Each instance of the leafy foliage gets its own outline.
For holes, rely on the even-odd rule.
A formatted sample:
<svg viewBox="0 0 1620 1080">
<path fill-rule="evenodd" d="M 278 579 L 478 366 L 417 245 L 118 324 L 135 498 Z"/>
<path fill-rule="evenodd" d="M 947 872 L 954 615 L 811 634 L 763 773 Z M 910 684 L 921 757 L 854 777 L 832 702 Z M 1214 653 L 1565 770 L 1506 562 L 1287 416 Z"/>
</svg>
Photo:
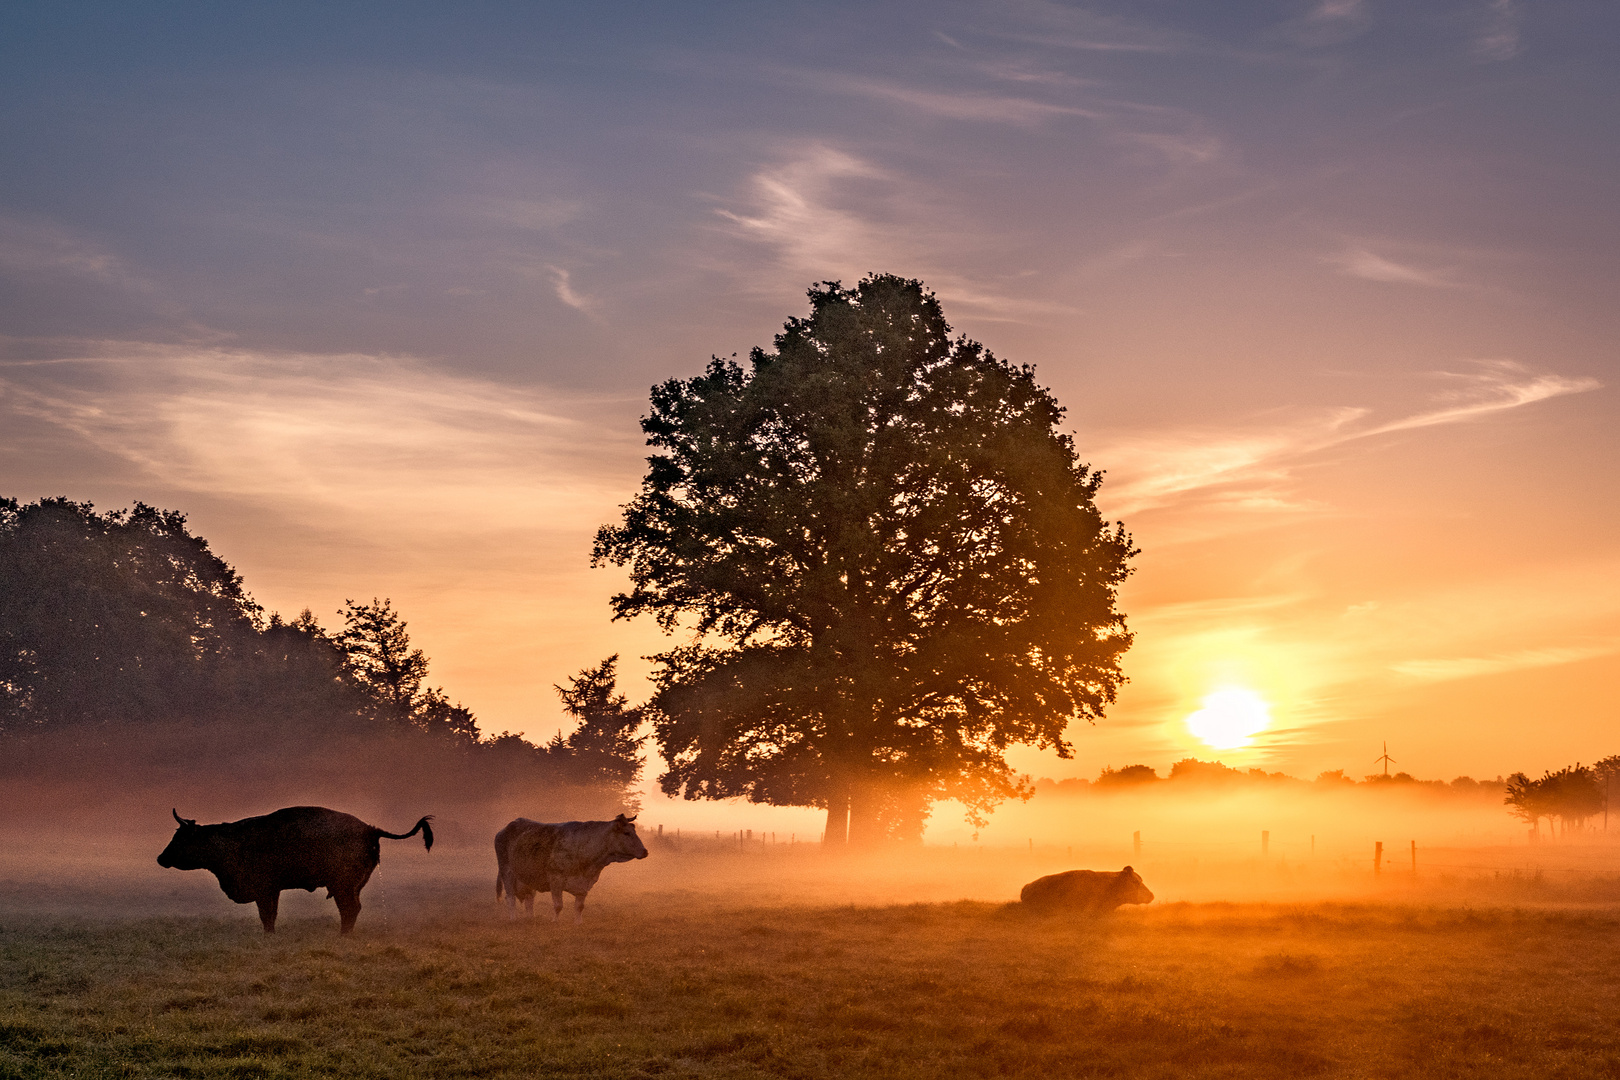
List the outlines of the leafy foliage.
<svg viewBox="0 0 1620 1080">
<path fill-rule="evenodd" d="M 1587 820 L 1603 812 L 1605 804 L 1605 792 L 1598 771 L 1578 764 L 1555 772 L 1547 771 L 1542 778 L 1533 780 L 1520 771 L 1508 776 L 1505 802 L 1514 814 L 1538 829 L 1541 818 L 1547 818 L 1566 830 L 1582 828 Z"/>
<path fill-rule="evenodd" d="M 90 504 L 58 498 L 27 505 L 0 498 L 0 738 L 65 740 L 84 749 L 91 744 L 221 774 L 279 759 L 286 771 L 308 770 L 311 758 L 353 755 L 375 774 L 380 741 L 400 742 L 395 758 L 418 762 L 419 780 L 483 773 L 491 789 L 499 778 L 526 778 L 528 787 L 593 789 L 621 806 L 642 765 L 633 729 L 642 716 L 612 692 L 612 660 L 595 671 L 608 688 L 605 701 L 579 700 L 582 727 L 557 747 L 539 747 L 515 735 L 484 738 L 472 712 L 426 682 L 429 658 L 411 645 L 406 623 L 387 598 L 344 605 L 342 630 L 329 634 L 308 609 L 291 621 L 264 615 L 234 570 L 187 530 L 185 515 L 137 503 L 130 509 L 99 514 Z M 0 757 L 0 766 L 22 761 L 16 752 Z"/>
<path fill-rule="evenodd" d="M 1027 743 L 1069 756 L 1068 723 L 1100 717 L 1123 680 L 1118 661 L 1132 640 L 1114 600 L 1134 549 L 1121 526 L 1104 523 L 1093 502 L 1102 476 L 1078 461 L 1059 407 L 1028 367 L 1014 367 L 951 331 L 935 298 L 917 281 L 873 275 L 851 290 L 831 281 L 809 290 L 810 316 L 788 320 L 772 351 L 753 349 L 747 368 L 716 358 L 702 375 L 655 386 L 643 429 L 658 452 L 620 524 L 599 530 L 593 560 L 629 567 L 634 588 L 612 599 L 616 618 L 652 615 L 667 632 L 689 623 L 695 639 L 658 656 L 653 726 L 669 769 L 659 780 L 670 794 L 829 808 L 828 839 L 842 838 L 846 813 L 852 839 L 918 834 L 933 799 L 960 798 L 976 823 L 1000 800 L 1030 791 L 1004 759 L 1009 746 Z"/>
<path fill-rule="evenodd" d="M 639 750 L 647 737 L 637 735 L 644 718 L 644 708 L 628 706 L 628 698 L 616 689 L 617 653 L 595 667 L 584 670 L 569 680 L 569 686 L 555 686 L 567 713 L 578 721 L 578 727 L 565 738 L 560 731 L 547 745 L 548 754 L 567 760 L 574 775 L 587 783 L 607 789 L 623 790 L 628 808 L 639 809 L 639 799 L 633 794 L 645 761 Z"/>
</svg>

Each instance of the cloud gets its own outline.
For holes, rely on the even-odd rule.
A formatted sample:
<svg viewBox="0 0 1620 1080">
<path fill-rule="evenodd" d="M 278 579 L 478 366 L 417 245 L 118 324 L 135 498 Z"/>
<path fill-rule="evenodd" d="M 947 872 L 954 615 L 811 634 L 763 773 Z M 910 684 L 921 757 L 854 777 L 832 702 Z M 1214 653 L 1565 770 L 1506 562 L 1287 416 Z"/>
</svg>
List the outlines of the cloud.
<svg viewBox="0 0 1620 1080">
<path fill-rule="evenodd" d="M 1399 263 L 1362 248 L 1353 248 L 1336 256 L 1327 257 L 1325 261 L 1337 265 L 1345 274 L 1367 280 L 1395 284 L 1406 284 L 1442 288 L 1454 288 L 1459 284 L 1449 271 L 1427 270 Z"/>
<path fill-rule="evenodd" d="M 1196 135 L 1131 133 L 1123 136 L 1126 140 L 1150 147 L 1172 162 L 1187 164 L 1203 164 L 1218 159 L 1222 153 L 1222 143 L 1214 136 Z"/>
<path fill-rule="evenodd" d="M 584 204 L 577 200 L 558 198 L 539 199 L 507 199 L 490 201 L 484 208 L 485 215 L 507 225 L 530 231 L 551 231 L 577 220 L 584 214 Z"/>
<path fill-rule="evenodd" d="M 641 444 L 634 434 L 633 404 L 508 386 L 438 371 L 409 358 L 273 353 L 109 343 L 97 350 L 49 362 L 0 366 L 0 412 L 43 421 L 137 467 L 151 482 L 164 487 L 246 500 L 310 520 L 343 519 L 368 525 L 411 515 L 415 531 L 587 528 L 605 518 L 639 472 Z"/>
<path fill-rule="evenodd" d="M 836 205 L 839 184 L 852 179 L 888 180 L 884 171 L 850 154 L 816 142 L 800 148 L 786 160 L 753 173 L 745 183 L 745 200 L 751 204 L 747 211 L 716 210 L 717 215 L 732 225 L 739 236 L 771 246 L 781 263 L 816 273 L 840 272 L 838 268 L 862 265 L 878 245 L 878 227 L 858 213 Z"/>
<path fill-rule="evenodd" d="M 1402 661 L 1391 665 L 1391 669 L 1398 674 L 1425 682 L 1448 681 L 1579 662 L 1620 653 L 1620 640 L 1578 645 L 1544 647 L 1484 656 Z"/>
<path fill-rule="evenodd" d="M 0 268 L 29 274 L 58 273 L 118 286 L 146 290 L 151 284 L 117 256 L 51 223 L 0 216 Z"/>
<path fill-rule="evenodd" d="M 807 143 L 749 176 L 742 186 L 737 209 L 718 208 L 715 212 L 732 236 L 768 249 L 774 266 L 798 288 L 807 281 L 831 278 L 849 281 L 872 271 L 894 271 L 923 278 L 953 310 L 968 309 L 981 321 L 1024 321 L 1074 313 L 1071 306 L 1006 293 L 992 285 L 949 268 L 962 263 L 962 253 L 978 242 L 973 225 L 942 210 L 927 189 L 846 152 L 820 143 Z M 778 294 L 784 282 L 748 267 L 738 288 Z"/>
<path fill-rule="evenodd" d="M 1520 52 L 1519 14 L 1513 0 L 1489 0 L 1485 5 L 1479 31 L 1473 39 L 1470 51 L 1476 59 L 1486 62 L 1499 62 L 1513 59 Z"/>
<path fill-rule="evenodd" d="M 1278 27 L 1275 36 L 1304 47 L 1321 47 L 1340 44 L 1361 35 L 1371 25 L 1371 18 L 1364 0 L 1322 0 L 1306 14 L 1287 20 Z"/>
<path fill-rule="evenodd" d="M 1567 377 L 1549 373 L 1535 374 L 1516 362 L 1507 360 L 1477 361 L 1478 371 L 1458 373 L 1448 372 L 1437 373 L 1442 377 L 1458 381 L 1462 385 L 1443 397 L 1455 403 L 1443 408 L 1424 412 L 1378 426 L 1366 432 L 1368 436 L 1463 421 L 1564 395 L 1592 391 L 1601 387 L 1599 380 L 1589 377 Z"/>
<path fill-rule="evenodd" d="M 1124 52 L 1169 53 L 1183 51 L 1189 47 L 1189 39 L 1183 34 L 1099 14 L 1084 8 L 1042 0 L 1015 0 L 1000 7 L 1005 16 L 996 26 L 983 31 L 986 35 L 1008 40 L 1086 52 Z M 1012 23 L 1025 28 L 1010 31 L 1004 28 Z"/>
<path fill-rule="evenodd" d="M 971 92 L 946 92 L 920 89 L 873 78 L 857 76 L 834 76 L 817 79 L 822 86 L 831 90 L 895 104 L 936 117 L 953 120 L 1008 124 L 1021 127 L 1032 127 L 1054 118 L 1097 118 L 1099 113 L 1081 107 L 1043 102 L 1021 97 Z"/>
<path fill-rule="evenodd" d="M 1301 510 L 1314 508 L 1292 497 L 1292 471 L 1308 456 L 1337 446 L 1400 431 L 1471 421 L 1562 395 L 1589 392 L 1602 386 L 1597 379 L 1533 372 L 1511 360 L 1478 361 L 1473 371 L 1432 373 L 1454 385 L 1438 399 L 1445 404 L 1384 422 L 1373 421 L 1371 409 L 1352 406 L 1323 410 L 1285 422 L 1232 431 L 1197 429 L 1128 437 L 1094 447 L 1093 459 L 1107 462 L 1111 481 L 1104 489 L 1110 515 L 1122 516 L 1167 505 L 1188 496 L 1215 499 L 1229 509 L 1264 510 Z"/>
<path fill-rule="evenodd" d="M 558 298 L 565 304 L 587 315 L 594 315 L 597 304 L 596 300 L 576 291 L 573 286 L 570 272 L 566 269 L 548 264 L 547 269 L 552 277 L 554 290 Z"/>
</svg>

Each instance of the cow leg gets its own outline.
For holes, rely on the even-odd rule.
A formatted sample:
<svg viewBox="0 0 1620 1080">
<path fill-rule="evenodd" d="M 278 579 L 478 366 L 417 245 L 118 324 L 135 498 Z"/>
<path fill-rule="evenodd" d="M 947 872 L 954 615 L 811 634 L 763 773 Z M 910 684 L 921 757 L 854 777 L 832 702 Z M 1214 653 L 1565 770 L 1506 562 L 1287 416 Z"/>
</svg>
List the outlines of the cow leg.
<svg viewBox="0 0 1620 1080">
<path fill-rule="evenodd" d="M 582 923 L 583 919 L 583 910 L 586 898 L 584 894 L 575 895 L 575 919 L 576 923 Z"/>
<path fill-rule="evenodd" d="M 278 909 L 279 899 L 279 892 L 257 900 L 257 906 L 264 933 L 269 934 L 274 932 Z"/>
<path fill-rule="evenodd" d="M 340 915 L 340 933 L 344 935 L 352 933 L 359 913 L 362 907 L 357 890 L 353 892 L 345 891 L 335 891 L 334 896 Z"/>
<path fill-rule="evenodd" d="M 563 905 L 563 891 L 560 887 L 552 890 L 552 894 L 554 909 L 554 921 L 560 919 L 560 915 Z"/>
<path fill-rule="evenodd" d="M 531 892 L 524 899 L 524 906 L 525 914 L 530 918 L 534 916 L 535 893 Z"/>
</svg>

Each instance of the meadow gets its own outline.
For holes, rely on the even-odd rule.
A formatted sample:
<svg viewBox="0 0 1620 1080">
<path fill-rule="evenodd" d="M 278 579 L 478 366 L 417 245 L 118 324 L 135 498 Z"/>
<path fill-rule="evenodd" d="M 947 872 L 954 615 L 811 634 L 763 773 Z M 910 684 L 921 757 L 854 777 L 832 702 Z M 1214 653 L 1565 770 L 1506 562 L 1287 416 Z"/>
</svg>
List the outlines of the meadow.
<svg viewBox="0 0 1620 1080">
<path fill-rule="evenodd" d="M 353 938 L 339 938 L 330 901 L 288 893 L 280 932 L 262 936 L 250 909 L 230 906 L 204 874 L 97 881 L 92 873 L 55 889 L 16 882 L 0 896 L 0 1077 L 655 1077 L 866 1077 L 1099 1076 L 1146 1077 L 1620 1077 L 1620 912 L 1612 880 L 1587 888 L 1487 876 L 1471 894 L 1389 887 L 1343 901 L 1158 903 L 1099 920 L 1033 916 L 1002 900 L 884 901 L 876 872 L 804 849 L 773 859 L 670 852 L 606 873 L 582 923 L 504 918 L 481 850 L 408 857 L 389 851 Z M 941 854 L 909 871 L 889 866 L 889 881 L 910 874 L 928 896 L 984 893 L 984 882 L 1027 874 L 1024 852 L 960 859 Z"/>
</svg>

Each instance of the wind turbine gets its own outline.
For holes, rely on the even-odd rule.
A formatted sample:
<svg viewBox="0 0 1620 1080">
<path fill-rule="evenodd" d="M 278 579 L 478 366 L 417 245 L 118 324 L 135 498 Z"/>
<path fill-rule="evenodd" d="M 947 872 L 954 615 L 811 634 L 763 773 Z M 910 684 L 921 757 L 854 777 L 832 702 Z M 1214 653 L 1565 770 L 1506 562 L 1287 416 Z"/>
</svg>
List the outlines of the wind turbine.
<svg viewBox="0 0 1620 1080">
<path fill-rule="evenodd" d="M 1388 769 L 1389 764 L 1393 763 L 1397 760 L 1389 756 L 1387 752 L 1387 740 L 1383 744 L 1383 753 L 1380 758 L 1375 759 L 1374 763 L 1384 762 L 1384 777 L 1388 778 L 1389 774 Z"/>
</svg>

